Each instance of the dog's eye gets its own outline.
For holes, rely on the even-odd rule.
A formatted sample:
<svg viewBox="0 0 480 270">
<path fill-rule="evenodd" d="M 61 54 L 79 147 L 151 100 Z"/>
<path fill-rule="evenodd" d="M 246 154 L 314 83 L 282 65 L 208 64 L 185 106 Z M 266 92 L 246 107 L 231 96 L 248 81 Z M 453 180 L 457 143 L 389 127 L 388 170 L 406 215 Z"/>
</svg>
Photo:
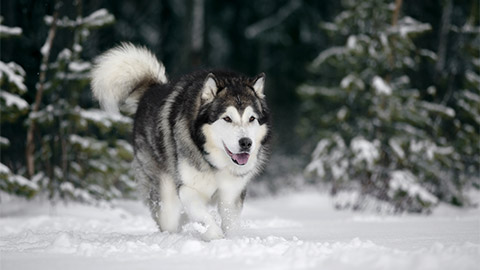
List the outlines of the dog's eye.
<svg viewBox="0 0 480 270">
<path fill-rule="evenodd" d="M 249 119 L 249 122 L 253 122 L 256 118 L 253 116 L 252 115 Z"/>
<path fill-rule="evenodd" d="M 231 121 L 233 120 L 229 117 L 227 116 L 223 118 L 223 120 L 229 123 L 233 122 Z"/>
</svg>

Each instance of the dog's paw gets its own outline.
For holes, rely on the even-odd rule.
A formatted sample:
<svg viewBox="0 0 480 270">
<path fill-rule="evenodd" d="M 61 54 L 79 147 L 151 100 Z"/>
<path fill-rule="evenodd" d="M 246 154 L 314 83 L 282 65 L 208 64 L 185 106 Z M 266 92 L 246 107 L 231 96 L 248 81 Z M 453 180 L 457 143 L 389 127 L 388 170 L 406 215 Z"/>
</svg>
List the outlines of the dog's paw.
<svg viewBox="0 0 480 270">
<path fill-rule="evenodd" d="M 202 235 L 202 239 L 206 241 L 208 241 L 220 239 L 224 238 L 224 234 L 222 230 L 219 226 L 215 225 L 209 225 L 207 229 Z"/>
<path fill-rule="evenodd" d="M 229 222 L 226 221 L 222 222 L 222 230 L 226 233 L 233 231 L 237 229 L 238 229 L 238 227 L 235 222 Z"/>
</svg>

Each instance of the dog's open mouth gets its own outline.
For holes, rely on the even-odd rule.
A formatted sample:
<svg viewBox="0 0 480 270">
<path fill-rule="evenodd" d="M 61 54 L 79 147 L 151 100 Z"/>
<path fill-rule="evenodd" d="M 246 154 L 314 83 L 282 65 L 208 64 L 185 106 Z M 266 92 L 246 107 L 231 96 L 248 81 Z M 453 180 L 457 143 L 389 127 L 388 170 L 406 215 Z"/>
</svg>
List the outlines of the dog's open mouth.
<svg viewBox="0 0 480 270">
<path fill-rule="evenodd" d="M 239 153 L 235 154 L 230 151 L 226 146 L 224 143 L 224 147 L 226 152 L 231 158 L 233 162 L 239 165 L 245 165 L 248 161 L 250 154 L 248 153 Z"/>
</svg>

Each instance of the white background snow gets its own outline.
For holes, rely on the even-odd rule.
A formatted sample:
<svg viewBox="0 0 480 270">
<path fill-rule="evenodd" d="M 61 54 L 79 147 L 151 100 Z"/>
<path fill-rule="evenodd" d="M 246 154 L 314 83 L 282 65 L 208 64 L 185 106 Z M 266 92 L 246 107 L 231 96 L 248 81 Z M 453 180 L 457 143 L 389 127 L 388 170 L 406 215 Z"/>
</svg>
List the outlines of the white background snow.
<svg viewBox="0 0 480 270">
<path fill-rule="evenodd" d="M 135 201 L 116 201 L 111 204 L 91 206 L 74 203 L 52 205 L 47 200 L 23 201 L 2 196 L 0 226 L 0 270 L 17 269 L 230 269 L 457 269 L 477 269 L 480 264 L 480 209 L 458 209 L 442 204 L 430 215 L 384 215 L 367 212 L 337 211 L 333 209 L 330 197 L 320 192 L 309 191 L 285 194 L 261 199 L 247 199 L 240 228 L 225 239 L 206 242 L 200 240 L 195 229 L 197 224 L 187 224 L 179 234 L 160 233 L 151 219 L 147 209 L 142 203 Z"/>
</svg>

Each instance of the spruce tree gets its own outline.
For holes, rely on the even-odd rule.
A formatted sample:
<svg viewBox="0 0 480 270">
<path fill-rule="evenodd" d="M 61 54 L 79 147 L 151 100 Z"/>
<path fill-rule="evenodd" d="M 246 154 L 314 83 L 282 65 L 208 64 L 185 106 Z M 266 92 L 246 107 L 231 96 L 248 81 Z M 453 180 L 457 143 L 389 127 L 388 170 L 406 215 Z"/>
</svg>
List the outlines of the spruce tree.
<svg viewBox="0 0 480 270">
<path fill-rule="evenodd" d="M 113 16 L 103 9 L 94 12 L 88 16 L 83 18 L 79 16 L 74 20 L 64 18 L 58 21 L 58 27 L 70 29 L 74 31 L 72 47 L 61 50 L 54 62 L 49 64 L 49 79 L 45 86 L 44 105 L 41 110 L 31 115 L 29 120 L 38 123 L 38 131 L 41 135 L 41 147 L 37 153 L 36 167 L 41 169 L 37 176 L 48 190 L 51 197 L 70 197 L 84 201 L 90 201 L 97 198 L 105 199 L 122 196 L 132 190 L 133 182 L 129 171 L 133 153 L 131 146 L 125 140 L 131 129 L 132 118 L 122 116 L 110 115 L 97 109 L 83 108 L 80 102 L 89 88 L 89 72 L 91 68 L 91 63 L 81 58 L 84 43 L 88 38 L 90 31 L 113 22 Z M 54 23 L 52 17 L 46 17 L 46 24 Z"/>
<path fill-rule="evenodd" d="M 40 191 L 44 192 L 52 199 L 72 199 L 89 202 L 99 199 L 108 199 L 116 197 L 127 196 L 134 187 L 130 167 L 133 151 L 127 140 L 132 126 L 132 118 L 125 116 L 111 115 L 92 107 L 89 85 L 89 73 L 92 65 L 90 61 L 82 58 L 83 47 L 93 30 L 111 24 L 115 18 L 105 9 L 98 10 L 85 17 L 82 16 L 81 1 L 78 1 L 75 18 L 71 19 L 66 16 L 60 18 L 58 5 L 53 16 L 45 16 L 44 21 L 50 30 L 44 46 L 40 50 L 43 56 L 39 79 L 36 88 L 36 98 L 26 121 L 27 131 L 27 170 L 33 180 L 39 187 Z M 72 33 L 67 47 L 63 48 L 61 41 L 57 45 L 55 37 L 56 33 L 65 33 L 66 30 Z M 48 59 L 54 59 L 51 63 Z"/>
<path fill-rule="evenodd" d="M 3 132 L 6 129 L 12 128 L 16 122 L 22 119 L 28 111 L 29 104 L 21 97 L 27 92 L 27 88 L 24 83 L 26 74 L 23 68 L 15 62 L 6 63 L 0 60 L 0 123 L 2 127 L 2 133 L 0 135 L 0 149 L 3 153 L 11 147 L 11 137 L 3 137 L 10 132 Z M 38 190 L 38 185 L 21 175 L 21 168 L 19 168 L 20 174 L 10 167 L 18 167 L 18 164 L 13 164 L 12 160 L 7 158 L 2 155 L 2 159 L 0 163 L 0 190 L 16 195 L 30 197 L 34 195 Z M 0 25 L 0 38 L 5 39 L 18 37 L 22 35 L 22 29 L 19 27 L 9 27 L 4 25 Z M 4 19 L 0 17 L 0 24 Z"/>
<path fill-rule="evenodd" d="M 435 64 L 438 56 L 432 51 L 417 47 L 414 38 L 431 29 L 430 25 L 406 16 L 399 18 L 401 0 L 396 5 L 384 0 L 355 1 L 344 0 L 344 10 L 330 23 L 323 24 L 322 28 L 329 33 L 333 42 L 339 45 L 323 50 L 308 67 L 313 76 L 311 81 L 299 87 L 299 92 L 304 99 L 303 105 L 304 115 L 299 131 L 305 136 L 312 136 L 319 140 L 312 156 L 312 160 L 306 169 L 314 178 L 331 183 L 333 193 L 338 197 L 346 189 L 357 195 L 346 201 L 338 201 L 337 207 L 366 208 L 372 200 L 388 202 L 389 208 L 395 211 L 427 211 L 441 200 L 449 202 L 466 202 L 462 193 L 465 182 L 472 182 L 473 171 L 461 184 L 457 179 L 459 171 L 455 168 L 465 163 L 459 159 L 457 140 L 451 140 L 451 131 L 445 128 L 447 122 L 464 123 L 454 108 L 428 96 L 436 91 L 434 83 L 425 89 L 411 79 L 412 75 L 420 72 L 421 63 Z M 473 144 L 473 136 L 478 136 L 478 129 L 467 127 L 472 137 L 466 138 L 463 143 Z"/>
</svg>

